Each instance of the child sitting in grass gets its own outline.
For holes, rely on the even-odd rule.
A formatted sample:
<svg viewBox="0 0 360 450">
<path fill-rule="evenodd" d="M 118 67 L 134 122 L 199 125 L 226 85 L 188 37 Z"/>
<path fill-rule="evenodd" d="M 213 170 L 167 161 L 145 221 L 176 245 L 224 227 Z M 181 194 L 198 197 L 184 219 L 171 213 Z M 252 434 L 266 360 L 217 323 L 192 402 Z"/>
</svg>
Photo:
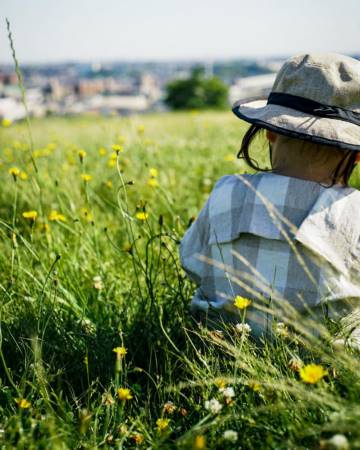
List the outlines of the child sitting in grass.
<svg viewBox="0 0 360 450">
<path fill-rule="evenodd" d="M 288 312 L 338 318 L 347 318 L 346 324 L 354 342 L 360 338 L 353 320 L 360 297 L 359 259 L 360 253 L 360 192 L 349 186 L 349 179 L 357 162 L 360 146 L 360 62 L 352 58 L 334 54 L 296 56 L 286 61 L 277 76 L 272 91 L 267 100 L 238 101 L 232 111 L 240 118 L 251 124 L 243 139 L 238 156 L 259 174 L 225 176 L 218 181 L 205 206 L 182 240 L 180 252 L 183 266 L 188 275 L 198 286 L 191 303 L 191 310 L 196 319 L 207 322 L 246 322 L 255 336 L 261 336 L 271 330 L 273 319 L 283 321 Z M 264 133 L 269 142 L 271 169 L 261 168 L 250 154 L 251 145 L 255 137 Z"/>
</svg>

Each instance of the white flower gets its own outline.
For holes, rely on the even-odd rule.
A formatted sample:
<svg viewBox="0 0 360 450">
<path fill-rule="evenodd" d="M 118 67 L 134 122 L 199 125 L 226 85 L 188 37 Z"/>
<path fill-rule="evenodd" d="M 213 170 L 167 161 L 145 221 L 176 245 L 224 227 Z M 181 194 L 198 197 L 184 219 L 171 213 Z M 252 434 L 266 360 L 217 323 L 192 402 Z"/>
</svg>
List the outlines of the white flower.
<svg viewBox="0 0 360 450">
<path fill-rule="evenodd" d="M 95 276 L 93 279 L 94 284 L 93 285 L 94 288 L 98 290 L 102 290 L 104 287 L 104 285 L 100 276 Z"/>
<path fill-rule="evenodd" d="M 213 399 L 205 401 L 205 408 L 213 414 L 217 414 L 221 411 L 222 407 L 222 405 L 218 400 L 213 398 Z"/>
<path fill-rule="evenodd" d="M 250 325 L 246 323 L 237 323 L 235 326 L 237 331 L 242 334 L 247 335 L 247 334 L 251 333 L 252 330 Z"/>
<path fill-rule="evenodd" d="M 231 441 L 229 442 L 235 443 L 237 441 L 238 437 L 238 433 L 236 431 L 232 430 L 226 430 L 223 434 L 223 436 L 224 440 Z"/>
<path fill-rule="evenodd" d="M 288 329 L 285 323 L 283 322 L 278 322 L 276 325 L 275 331 L 279 336 L 286 337 L 288 334 Z"/>
<path fill-rule="evenodd" d="M 337 434 L 328 440 L 320 441 L 321 448 L 327 449 L 340 450 L 348 450 L 350 449 L 350 445 L 348 440 L 344 435 L 340 434 Z"/>
<path fill-rule="evenodd" d="M 235 397 L 235 393 L 233 388 L 232 387 L 229 387 L 225 388 L 220 388 L 219 390 L 227 399 L 231 399 L 231 398 Z"/>
</svg>

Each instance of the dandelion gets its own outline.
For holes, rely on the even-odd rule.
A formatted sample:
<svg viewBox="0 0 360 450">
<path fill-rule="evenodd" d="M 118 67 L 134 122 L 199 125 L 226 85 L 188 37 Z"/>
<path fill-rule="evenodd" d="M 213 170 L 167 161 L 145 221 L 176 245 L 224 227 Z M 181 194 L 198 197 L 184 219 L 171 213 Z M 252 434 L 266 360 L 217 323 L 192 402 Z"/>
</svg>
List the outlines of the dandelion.
<svg viewBox="0 0 360 450">
<path fill-rule="evenodd" d="M 155 188 L 159 186 L 159 183 L 157 179 L 155 178 L 150 178 L 147 183 L 149 186 Z"/>
<path fill-rule="evenodd" d="M 17 404 L 20 409 L 29 409 L 31 407 L 31 403 L 27 400 L 24 398 L 16 398 L 15 400 Z"/>
<path fill-rule="evenodd" d="M 234 306 L 239 309 L 242 310 L 248 307 L 252 303 L 250 299 L 237 295 L 234 299 Z"/>
<path fill-rule="evenodd" d="M 226 387 L 226 383 L 224 379 L 222 378 L 218 378 L 216 380 L 215 378 L 214 384 L 220 389 L 218 390 L 223 389 Z"/>
<path fill-rule="evenodd" d="M 133 397 L 131 393 L 130 389 L 126 388 L 119 388 L 117 391 L 118 399 L 124 402 L 125 402 L 129 400 L 133 399 Z"/>
<path fill-rule="evenodd" d="M 124 144 L 126 140 L 124 136 L 120 135 L 117 136 L 117 141 L 120 145 L 124 145 Z"/>
<path fill-rule="evenodd" d="M 112 351 L 116 353 L 120 358 L 124 358 L 125 357 L 127 353 L 127 349 L 123 346 L 114 347 Z"/>
<path fill-rule="evenodd" d="M 246 335 L 250 334 L 252 330 L 250 325 L 246 323 L 237 323 L 235 326 L 236 330 L 241 334 Z"/>
<path fill-rule="evenodd" d="M 147 220 L 149 215 L 148 214 L 148 213 L 141 211 L 136 213 L 136 218 L 141 221 L 145 221 Z"/>
<path fill-rule="evenodd" d="M 35 221 L 38 216 L 38 215 L 37 211 L 33 210 L 29 211 L 27 211 L 23 212 L 22 216 L 26 219 L 30 220 Z"/>
<path fill-rule="evenodd" d="M 7 128 L 11 126 L 12 125 L 12 121 L 9 119 L 6 118 L 2 119 L 2 127 Z"/>
<path fill-rule="evenodd" d="M 155 168 L 150 168 L 149 171 L 150 177 L 154 178 L 158 177 L 158 170 Z"/>
<path fill-rule="evenodd" d="M 78 151 L 78 155 L 81 163 L 83 163 L 83 161 L 87 154 L 86 151 L 85 151 L 81 149 L 81 150 Z"/>
<path fill-rule="evenodd" d="M 80 212 L 81 216 L 87 220 L 87 221 L 91 222 L 93 220 L 93 216 L 91 212 L 86 208 L 81 208 Z"/>
<path fill-rule="evenodd" d="M 327 375 L 327 371 L 320 365 L 314 364 L 308 364 L 300 369 L 300 376 L 302 380 L 306 383 L 311 384 L 315 384 L 319 381 L 325 376 Z"/>
<path fill-rule="evenodd" d="M 28 179 L 28 176 L 26 172 L 22 171 L 21 170 L 19 177 L 20 179 L 24 181 Z"/>
<path fill-rule="evenodd" d="M 139 135 L 143 135 L 145 130 L 145 129 L 144 125 L 141 124 L 137 126 L 137 131 Z"/>
<path fill-rule="evenodd" d="M 98 151 L 98 152 L 100 156 L 104 156 L 108 153 L 107 152 L 106 148 L 102 147 L 100 147 Z"/>
<path fill-rule="evenodd" d="M 164 431 L 168 428 L 170 421 L 170 419 L 162 418 L 158 418 L 156 422 L 157 429 L 159 432 L 163 432 Z"/>
<path fill-rule="evenodd" d="M 92 180 L 92 176 L 91 175 L 86 173 L 82 173 L 81 176 L 82 180 L 86 183 Z"/>
<path fill-rule="evenodd" d="M 117 154 L 123 151 L 123 146 L 119 144 L 113 144 L 112 147 L 113 151 L 117 153 L 115 154 Z"/>
<path fill-rule="evenodd" d="M 95 276 L 93 279 L 93 287 L 97 290 L 101 290 L 105 287 L 104 286 L 103 282 L 100 276 Z"/>
<path fill-rule="evenodd" d="M 172 401 L 168 401 L 164 404 L 163 409 L 164 413 L 173 414 L 175 412 L 176 408 L 176 407 Z"/>
<path fill-rule="evenodd" d="M 140 433 L 134 433 L 132 436 L 132 440 L 134 441 L 136 445 L 138 445 L 142 444 L 144 440 L 144 436 Z"/>
<path fill-rule="evenodd" d="M 221 410 L 223 406 L 222 405 L 217 399 L 213 398 L 213 399 L 205 401 L 205 409 L 209 411 L 213 414 L 215 415 L 219 413 Z"/>
<path fill-rule="evenodd" d="M 232 443 L 233 443 L 237 442 L 238 438 L 238 434 L 236 431 L 232 430 L 226 430 L 223 434 L 223 436 L 224 440 L 228 441 Z"/>
<path fill-rule="evenodd" d="M 193 447 L 194 450 L 204 450 L 206 447 L 206 439 L 204 435 L 197 435 L 194 440 Z"/>
<path fill-rule="evenodd" d="M 48 220 L 51 221 L 57 221 L 66 222 L 66 217 L 62 214 L 55 210 L 53 210 L 49 213 L 48 218 Z"/>
<path fill-rule="evenodd" d="M 19 168 L 15 167 L 11 167 L 8 171 L 9 174 L 13 176 L 14 180 L 15 182 L 18 176 L 19 176 L 21 172 Z"/>
<path fill-rule="evenodd" d="M 261 384 L 255 381 L 251 381 L 248 383 L 248 387 L 254 392 L 259 392 L 261 389 Z"/>
</svg>

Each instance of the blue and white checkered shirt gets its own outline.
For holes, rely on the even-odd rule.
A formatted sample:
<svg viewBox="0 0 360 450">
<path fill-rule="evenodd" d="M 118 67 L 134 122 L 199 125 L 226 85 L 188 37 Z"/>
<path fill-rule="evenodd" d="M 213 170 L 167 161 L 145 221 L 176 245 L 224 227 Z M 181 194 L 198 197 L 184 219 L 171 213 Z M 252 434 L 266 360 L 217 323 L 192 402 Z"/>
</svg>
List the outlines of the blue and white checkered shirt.
<svg viewBox="0 0 360 450">
<path fill-rule="evenodd" d="M 238 320 L 239 316 L 234 305 L 234 297 L 238 295 L 250 298 L 262 297 L 270 300 L 273 296 L 289 302 L 297 311 L 309 311 L 325 302 L 329 304 L 347 298 L 360 299 L 360 192 L 354 189 L 337 186 L 326 188 L 315 182 L 268 173 L 260 173 L 253 175 L 235 175 L 225 176 L 218 181 L 203 209 L 182 240 L 180 250 L 181 261 L 184 269 L 198 287 L 191 303 L 192 311 L 217 312 L 228 320 Z M 257 324 L 260 330 L 265 325 Z"/>
</svg>

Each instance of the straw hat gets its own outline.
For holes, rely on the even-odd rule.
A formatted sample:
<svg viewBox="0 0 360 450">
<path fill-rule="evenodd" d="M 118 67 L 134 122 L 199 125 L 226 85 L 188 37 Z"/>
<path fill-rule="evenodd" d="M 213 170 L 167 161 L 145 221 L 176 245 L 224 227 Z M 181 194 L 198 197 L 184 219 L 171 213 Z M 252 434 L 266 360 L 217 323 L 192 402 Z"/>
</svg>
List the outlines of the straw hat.
<svg viewBox="0 0 360 450">
<path fill-rule="evenodd" d="M 239 101 L 234 104 L 233 111 L 238 117 L 248 122 L 261 126 L 274 132 L 295 138 L 309 140 L 313 142 L 356 151 L 360 151 L 360 62 L 350 57 L 332 53 L 326 54 L 314 54 L 298 55 L 286 61 L 280 70 L 277 76 L 271 92 L 267 100 L 257 99 Z"/>
</svg>

